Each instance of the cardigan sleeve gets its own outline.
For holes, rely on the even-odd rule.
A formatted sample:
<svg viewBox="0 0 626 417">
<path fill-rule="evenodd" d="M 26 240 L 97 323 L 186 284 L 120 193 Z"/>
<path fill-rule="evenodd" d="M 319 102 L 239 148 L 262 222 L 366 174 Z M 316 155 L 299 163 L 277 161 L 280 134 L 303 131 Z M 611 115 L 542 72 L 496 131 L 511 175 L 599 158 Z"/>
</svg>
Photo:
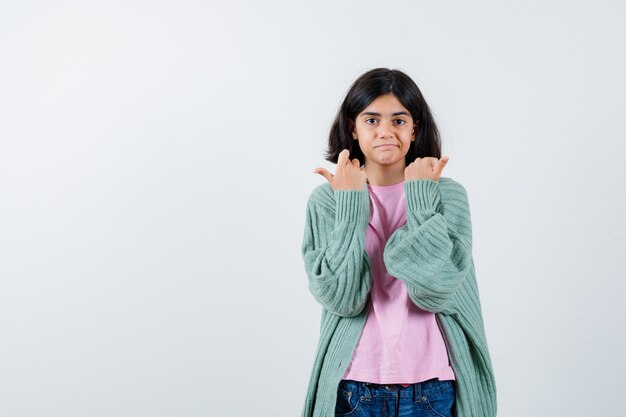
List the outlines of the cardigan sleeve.
<svg viewBox="0 0 626 417">
<path fill-rule="evenodd" d="M 304 237 L 302 247 L 302 254 L 308 281 L 308 287 L 313 296 L 326 310 L 340 316 L 349 317 L 358 315 L 364 308 L 371 285 L 369 260 L 365 251 L 365 238 L 366 228 L 369 222 L 369 198 L 366 190 L 343 190 L 327 192 L 333 194 L 334 198 L 328 198 L 324 201 L 319 197 L 321 193 L 313 193 L 307 204 Z"/>
<path fill-rule="evenodd" d="M 439 182 L 427 179 L 411 180 L 404 182 L 407 208 L 407 224 L 396 230 L 389 239 L 384 249 L 384 259 L 388 272 L 395 277 L 405 281 L 410 298 L 418 307 L 431 312 L 441 312 L 449 307 L 457 289 L 468 275 L 472 264 L 472 238 L 470 214 L 466 191 L 459 183 L 448 178 L 446 182 L 446 198 L 442 200 Z"/>
</svg>

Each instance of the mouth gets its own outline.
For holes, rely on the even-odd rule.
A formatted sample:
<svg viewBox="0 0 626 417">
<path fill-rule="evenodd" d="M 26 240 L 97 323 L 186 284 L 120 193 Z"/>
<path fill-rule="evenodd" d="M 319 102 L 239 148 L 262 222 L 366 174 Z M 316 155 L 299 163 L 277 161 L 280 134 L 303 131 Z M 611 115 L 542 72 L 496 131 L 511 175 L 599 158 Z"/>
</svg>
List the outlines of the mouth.
<svg viewBox="0 0 626 417">
<path fill-rule="evenodd" d="M 399 146 L 395 144 L 382 144 L 384 145 L 379 145 L 374 148 L 387 148 Z"/>
</svg>

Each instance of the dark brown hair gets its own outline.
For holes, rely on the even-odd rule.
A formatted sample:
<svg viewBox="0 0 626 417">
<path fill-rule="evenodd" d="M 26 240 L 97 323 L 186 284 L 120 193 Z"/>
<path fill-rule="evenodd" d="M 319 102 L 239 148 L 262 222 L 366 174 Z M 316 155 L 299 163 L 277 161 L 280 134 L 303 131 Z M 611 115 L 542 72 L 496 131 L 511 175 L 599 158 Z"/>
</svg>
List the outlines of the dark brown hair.
<svg viewBox="0 0 626 417">
<path fill-rule="evenodd" d="M 413 80 L 402 71 L 383 68 L 377 68 L 369 71 L 360 76 L 351 86 L 337 114 L 330 131 L 328 147 L 325 157 L 329 162 L 337 163 L 339 153 L 344 149 L 348 149 L 350 153 L 349 159 L 358 158 L 362 166 L 365 162 L 365 157 L 359 146 L 357 141 L 352 138 L 356 116 L 379 96 L 393 94 L 410 113 L 417 126 L 416 140 L 412 142 L 405 158 L 405 165 L 411 164 L 416 158 L 431 157 L 441 158 L 441 146 L 439 132 L 429 108 L 421 92 Z"/>
</svg>

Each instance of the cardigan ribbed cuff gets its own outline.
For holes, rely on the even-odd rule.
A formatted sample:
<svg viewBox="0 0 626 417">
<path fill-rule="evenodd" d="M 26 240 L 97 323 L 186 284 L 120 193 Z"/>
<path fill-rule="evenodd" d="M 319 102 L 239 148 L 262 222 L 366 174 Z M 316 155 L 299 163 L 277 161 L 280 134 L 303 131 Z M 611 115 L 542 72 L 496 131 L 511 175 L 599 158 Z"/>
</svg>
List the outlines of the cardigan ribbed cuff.
<svg viewBox="0 0 626 417">
<path fill-rule="evenodd" d="M 407 221 L 410 228 L 414 227 L 418 227 L 425 222 L 431 217 L 436 214 L 436 209 L 440 202 L 440 193 L 437 181 L 426 179 L 413 180 L 405 181 L 404 185 L 407 208 Z"/>
<path fill-rule="evenodd" d="M 430 179 L 419 179 L 417 180 L 413 180 L 405 181 L 404 186 L 407 205 L 407 210 L 411 211 L 430 212 L 434 212 L 440 200 L 438 185 L 438 182 Z"/>
<path fill-rule="evenodd" d="M 334 191 L 334 195 L 336 202 L 335 222 L 344 222 L 346 221 L 358 223 L 364 227 L 369 223 L 369 196 L 367 190 L 338 190 Z"/>
</svg>

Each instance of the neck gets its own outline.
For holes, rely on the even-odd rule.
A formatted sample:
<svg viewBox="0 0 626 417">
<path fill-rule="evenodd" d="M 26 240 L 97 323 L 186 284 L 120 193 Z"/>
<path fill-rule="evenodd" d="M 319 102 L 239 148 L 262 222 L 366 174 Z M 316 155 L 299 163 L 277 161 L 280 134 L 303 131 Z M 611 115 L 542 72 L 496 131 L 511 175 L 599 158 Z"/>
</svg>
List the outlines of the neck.
<svg viewBox="0 0 626 417">
<path fill-rule="evenodd" d="M 398 164 L 391 166 L 387 166 L 375 164 L 367 165 L 367 162 L 364 168 L 366 172 L 368 183 L 372 185 L 378 185 L 382 186 L 391 185 L 404 181 L 404 173 L 405 165 L 404 161 L 400 161 Z"/>
</svg>

